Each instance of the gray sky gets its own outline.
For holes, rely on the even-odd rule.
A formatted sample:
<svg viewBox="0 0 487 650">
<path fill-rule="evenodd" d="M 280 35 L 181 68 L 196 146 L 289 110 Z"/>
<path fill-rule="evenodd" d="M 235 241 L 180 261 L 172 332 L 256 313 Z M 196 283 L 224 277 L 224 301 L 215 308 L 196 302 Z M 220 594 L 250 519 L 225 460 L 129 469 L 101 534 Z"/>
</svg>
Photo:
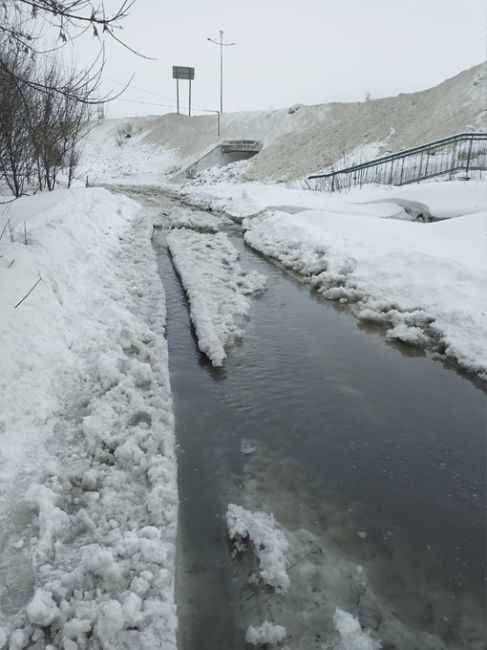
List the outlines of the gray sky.
<svg viewBox="0 0 487 650">
<path fill-rule="evenodd" d="M 176 90 L 172 75 L 172 65 L 194 66 L 197 74 L 192 88 L 194 105 L 215 110 L 219 105 L 219 47 L 208 42 L 206 36 L 218 39 L 218 29 L 224 29 L 226 39 L 238 44 L 224 49 L 224 112 L 287 107 L 295 103 L 313 104 L 334 101 L 362 101 L 368 91 L 375 98 L 426 89 L 486 59 L 487 3 L 483 0 L 315 0 L 187 0 L 181 2 L 158 0 L 137 0 L 119 35 L 132 47 L 158 60 L 148 61 L 138 57 L 112 42 L 107 43 L 108 61 L 104 73 L 106 90 L 116 90 L 134 74 L 132 86 L 124 95 L 124 101 L 115 100 L 107 109 L 110 117 L 171 112 L 172 108 L 134 102 L 150 102 L 174 105 Z M 97 49 L 91 37 L 85 37 L 66 49 L 67 60 L 72 56 L 85 63 Z M 187 101 L 187 82 L 181 82 L 181 99 Z M 117 6 L 121 0 L 104 0 L 107 8 Z"/>
</svg>

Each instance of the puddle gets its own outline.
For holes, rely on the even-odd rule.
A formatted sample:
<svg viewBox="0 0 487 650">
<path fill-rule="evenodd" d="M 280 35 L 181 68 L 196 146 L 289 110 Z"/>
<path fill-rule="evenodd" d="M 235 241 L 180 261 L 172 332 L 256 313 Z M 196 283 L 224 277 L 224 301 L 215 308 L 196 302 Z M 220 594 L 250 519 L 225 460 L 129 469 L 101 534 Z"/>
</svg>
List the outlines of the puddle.
<svg viewBox="0 0 487 650">
<path fill-rule="evenodd" d="M 294 649 L 333 648 L 330 613 L 335 606 L 347 607 L 363 624 L 379 631 L 385 649 L 484 648 L 485 574 L 485 394 L 463 376 L 432 359 L 428 352 L 421 356 L 401 354 L 402 345 L 386 346 L 382 336 L 362 330 L 349 312 L 317 300 L 304 286 L 245 246 L 232 227 L 231 238 L 242 254 L 242 267 L 255 269 L 268 277 L 268 291 L 255 302 L 243 342 L 231 349 L 224 370 L 213 370 L 196 346 L 183 292 L 166 253 L 163 231 L 154 232 L 154 244 L 167 299 L 170 372 L 175 405 L 180 499 L 180 542 L 177 586 L 180 617 L 180 647 L 186 650 L 244 648 L 245 627 L 269 617 L 293 630 L 287 646 Z M 251 559 L 232 560 L 223 518 L 229 502 L 272 511 L 294 540 L 296 555 L 309 543 L 320 548 L 317 558 L 307 559 L 287 597 L 264 593 L 249 610 Z M 359 565 L 367 579 L 368 597 L 359 597 L 354 577 Z M 170 200 L 160 197 L 161 206 L 170 207 Z"/>
</svg>

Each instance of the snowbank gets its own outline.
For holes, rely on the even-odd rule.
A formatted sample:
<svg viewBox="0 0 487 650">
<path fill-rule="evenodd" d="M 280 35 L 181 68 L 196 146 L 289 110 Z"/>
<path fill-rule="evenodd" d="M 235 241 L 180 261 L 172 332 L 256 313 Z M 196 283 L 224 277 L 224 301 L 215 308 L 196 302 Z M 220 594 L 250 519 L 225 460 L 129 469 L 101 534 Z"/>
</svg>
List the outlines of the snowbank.
<svg viewBox="0 0 487 650">
<path fill-rule="evenodd" d="M 463 181 L 433 181 L 396 187 L 392 186 L 362 186 L 340 195 L 342 201 L 361 203 L 375 201 L 388 201 L 399 205 L 416 204 L 433 217 L 441 219 L 451 218 L 479 212 L 487 210 L 487 193 L 484 182 L 472 180 L 467 182 Z"/>
<path fill-rule="evenodd" d="M 360 196 L 352 196 L 349 201 L 347 196 L 303 189 L 292 188 L 281 185 L 273 185 L 255 182 L 247 183 L 231 183 L 221 182 L 214 185 L 205 186 L 188 183 L 179 188 L 170 185 L 178 198 L 195 207 L 223 212 L 236 221 L 241 221 L 245 218 L 258 215 L 270 207 L 291 212 L 296 212 L 306 209 L 325 210 L 339 214 L 352 212 L 365 217 L 390 218 L 408 218 L 403 208 L 394 201 L 394 194 L 390 200 L 382 193 L 381 200 L 371 201 L 377 197 L 377 192 L 368 196 L 365 192 Z"/>
<path fill-rule="evenodd" d="M 243 335 L 243 326 L 249 315 L 250 309 L 250 297 L 262 291 L 265 286 L 265 278 L 254 271 L 244 273 L 238 262 L 239 257 L 237 251 L 224 234 L 204 234 L 182 229 L 171 232 L 166 239 L 176 268 L 187 293 L 190 305 L 191 319 L 195 328 L 200 350 L 208 356 L 214 366 L 221 366 L 226 356 L 225 348 Z"/>
<path fill-rule="evenodd" d="M 361 161 L 464 131 L 484 128 L 485 90 L 485 63 L 465 71 L 429 90 L 364 102 L 323 104 L 314 106 L 301 106 L 298 111 L 290 112 L 286 109 L 231 113 L 222 115 L 221 138 L 217 132 L 216 115 L 186 117 L 174 114 L 105 121 L 96 125 L 89 138 L 80 168 L 80 176 L 84 179 L 87 173 L 95 183 L 115 179 L 119 182 L 133 182 L 162 181 L 165 174 L 179 174 L 224 139 L 259 139 L 265 147 L 238 172 L 247 180 L 262 180 L 285 181 L 300 179 L 346 159 Z"/>
<path fill-rule="evenodd" d="M 124 184 L 140 183 L 145 185 L 151 182 L 156 182 L 164 176 L 178 169 L 180 164 L 180 157 L 174 148 L 149 141 L 150 132 L 145 123 L 146 118 L 129 118 L 117 120 L 107 120 L 93 125 L 93 129 L 88 136 L 83 149 L 81 161 L 76 171 L 76 176 L 84 182 L 88 178 L 89 183 L 93 184 L 108 181 Z"/>
<path fill-rule="evenodd" d="M 383 323 L 388 327 L 387 336 L 422 346 L 429 346 L 455 360 L 464 367 L 482 376 L 487 376 L 487 324 L 484 295 L 487 278 L 487 262 L 484 247 L 487 211 L 448 221 L 426 224 L 386 219 L 364 219 L 352 213 L 339 215 L 323 211 L 307 211 L 292 215 L 271 210 L 261 217 L 244 222 L 246 242 L 259 251 L 277 260 L 287 268 L 304 277 L 325 298 L 353 304 L 359 318 Z"/>
<path fill-rule="evenodd" d="M 251 542 L 254 550 L 259 559 L 260 565 L 260 576 L 263 581 L 274 588 L 276 592 L 282 593 L 288 590 L 290 580 L 286 569 L 288 542 L 285 534 L 277 524 L 272 514 L 268 514 L 264 512 L 252 512 L 234 504 L 229 504 L 226 517 L 229 536 L 233 541 L 237 551 L 242 551 L 247 541 Z"/>
<path fill-rule="evenodd" d="M 164 301 L 150 241 L 152 224 L 138 218 L 138 206 L 132 200 L 103 191 L 82 189 L 22 199 L 9 207 L 16 241 L 0 241 L 0 335 L 3 340 L 0 377 L 1 493 L 5 496 L 0 504 L 2 560 L 1 610 L 0 637 L 9 637 L 10 648 L 33 647 L 94 648 L 175 648 L 177 619 L 174 598 L 174 564 L 177 512 L 177 497 L 172 408 L 168 375 Z M 39 278 L 43 278 L 17 309 L 16 305 Z M 23 220 L 27 217 L 27 247 L 23 242 Z"/>
</svg>

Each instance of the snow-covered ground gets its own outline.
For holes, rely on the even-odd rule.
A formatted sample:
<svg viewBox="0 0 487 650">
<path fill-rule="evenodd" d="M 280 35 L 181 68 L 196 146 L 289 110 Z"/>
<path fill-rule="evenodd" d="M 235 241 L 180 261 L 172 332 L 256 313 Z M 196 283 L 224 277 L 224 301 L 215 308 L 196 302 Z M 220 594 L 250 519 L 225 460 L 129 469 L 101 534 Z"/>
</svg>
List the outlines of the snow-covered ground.
<svg viewBox="0 0 487 650">
<path fill-rule="evenodd" d="M 143 219 L 135 202 L 100 189 L 56 192 L 18 200 L 2 216 L 12 224 L 12 236 L 1 240 L 0 336 L 2 341 L 0 380 L 0 502 L 1 590 L 0 647 L 19 648 L 174 648 L 177 622 L 174 598 L 174 563 L 177 513 L 177 497 L 172 406 L 168 374 L 164 301 L 150 240 L 152 224 Z M 24 244 L 24 219 L 28 238 Z"/>
<path fill-rule="evenodd" d="M 487 193 L 482 181 L 437 182 L 401 187 L 368 186 L 342 194 L 333 194 L 258 183 L 218 183 L 207 186 L 185 184 L 178 191 L 185 202 L 200 207 L 222 212 L 243 223 L 246 243 L 275 260 L 311 284 L 325 298 L 353 304 L 354 313 L 361 319 L 382 323 L 387 326 L 387 336 L 412 344 L 432 348 L 480 376 L 487 375 L 487 316 L 483 297 L 487 283 Z M 413 215 L 423 213 L 441 221 L 432 223 L 418 222 Z"/>
<path fill-rule="evenodd" d="M 303 179 L 310 171 L 338 163 L 362 160 L 464 130 L 481 129 L 484 125 L 484 93 L 486 64 L 481 64 L 427 91 L 363 103 L 305 107 L 295 110 L 225 115 L 222 138 L 245 137 L 261 138 L 265 148 L 250 160 L 204 171 L 196 179 L 183 183 L 177 173 L 216 144 L 212 117 L 190 118 L 172 115 L 132 120 L 132 136 L 121 143 L 117 135 L 124 124 L 117 120 L 97 126 L 87 146 L 83 164 L 91 168 L 94 180 L 117 178 L 123 182 L 148 182 L 149 159 L 154 158 L 149 180 L 189 205 L 217 213 L 222 212 L 239 222 L 245 220 L 246 242 L 308 280 L 324 297 L 354 304 L 354 312 L 361 318 L 385 323 L 389 337 L 417 345 L 431 347 L 476 373 L 485 376 L 487 365 L 486 317 L 482 297 L 486 283 L 485 222 L 487 195 L 483 181 L 436 181 L 403 187 L 365 186 L 339 195 L 305 189 Z M 448 223 L 416 223 L 416 217 L 422 214 L 425 219 L 456 219 Z M 108 165 L 101 153 L 102 149 L 111 158 Z M 271 182 L 265 179 L 286 180 L 288 184 Z M 218 224 L 205 226 L 216 231 Z M 184 221 L 171 227 L 185 227 Z"/>
<path fill-rule="evenodd" d="M 150 240 L 153 225 L 133 200 L 99 189 L 82 188 L 27 197 L 0 208 L 0 530 L 0 649 L 175 648 L 177 623 L 174 589 L 177 495 L 173 416 L 168 372 L 164 299 Z M 435 349 L 481 376 L 487 376 L 487 325 L 485 305 L 487 192 L 480 182 L 436 182 L 403 188 L 367 187 L 337 196 L 303 189 L 303 177 L 340 159 L 355 160 L 482 125 L 484 66 L 477 66 L 429 91 L 369 102 L 223 116 L 223 138 L 262 138 L 265 148 L 253 159 L 226 169 L 206 172 L 190 183 L 176 184 L 173 176 L 218 142 L 214 118 L 174 116 L 108 121 L 92 130 L 78 174 L 80 182 L 156 186 L 190 204 L 243 221 L 247 243 L 312 284 L 326 298 L 351 303 L 358 318 L 385 323 L 388 337 Z M 199 345 L 215 365 L 223 364 L 227 346 L 243 333 L 252 295 L 264 289 L 264 278 L 240 269 L 237 252 L 219 228 L 224 217 L 191 213 L 183 209 L 157 216 L 156 225 L 169 230 L 168 245 L 188 296 Z M 233 507 L 230 513 L 231 536 L 247 537 L 260 549 L 261 579 L 270 583 L 276 593 L 296 590 L 314 603 L 316 583 L 327 583 L 326 620 L 335 650 L 379 648 L 379 641 L 350 614 L 366 580 L 357 566 L 336 555 L 321 553 L 319 563 L 303 562 L 288 586 L 288 570 L 316 540 L 305 531 L 281 531 L 272 516 Z M 248 629 L 248 643 L 287 642 L 288 621 L 259 621 Z M 384 610 L 368 591 L 362 606 L 368 621 L 383 615 Z M 413 221 L 419 211 L 447 222 L 424 224 Z M 344 596 L 338 573 L 353 587 Z M 294 181 L 275 184 L 264 179 Z M 271 557 L 273 574 L 265 565 Z"/>
<path fill-rule="evenodd" d="M 185 229 L 172 231 L 166 238 L 174 264 L 180 276 L 188 297 L 192 322 L 195 328 L 200 350 L 208 356 L 214 366 L 221 366 L 226 358 L 225 348 L 243 335 L 243 328 L 250 311 L 250 297 L 264 291 L 266 278 L 254 271 L 246 272 L 240 268 L 238 252 L 224 233 L 209 234 L 200 233 Z"/>
</svg>

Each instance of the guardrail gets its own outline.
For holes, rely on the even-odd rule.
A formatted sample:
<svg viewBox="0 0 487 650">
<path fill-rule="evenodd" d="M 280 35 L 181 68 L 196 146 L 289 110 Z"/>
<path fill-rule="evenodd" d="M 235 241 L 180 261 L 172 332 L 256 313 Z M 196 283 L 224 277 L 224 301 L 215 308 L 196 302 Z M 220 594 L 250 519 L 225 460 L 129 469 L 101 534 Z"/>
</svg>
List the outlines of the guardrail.
<svg viewBox="0 0 487 650">
<path fill-rule="evenodd" d="M 449 137 L 374 159 L 370 161 L 322 174 L 311 175 L 307 179 L 319 181 L 316 189 L 331 191 L 337 191 L 370 183 L 396 185 L 404 185 L 448 174 L 451 178 L 454 173 L 464 171 L 467 179 L 472 171 L 487 171 L 487 133 L 461 133 Z"/>
</svg>

